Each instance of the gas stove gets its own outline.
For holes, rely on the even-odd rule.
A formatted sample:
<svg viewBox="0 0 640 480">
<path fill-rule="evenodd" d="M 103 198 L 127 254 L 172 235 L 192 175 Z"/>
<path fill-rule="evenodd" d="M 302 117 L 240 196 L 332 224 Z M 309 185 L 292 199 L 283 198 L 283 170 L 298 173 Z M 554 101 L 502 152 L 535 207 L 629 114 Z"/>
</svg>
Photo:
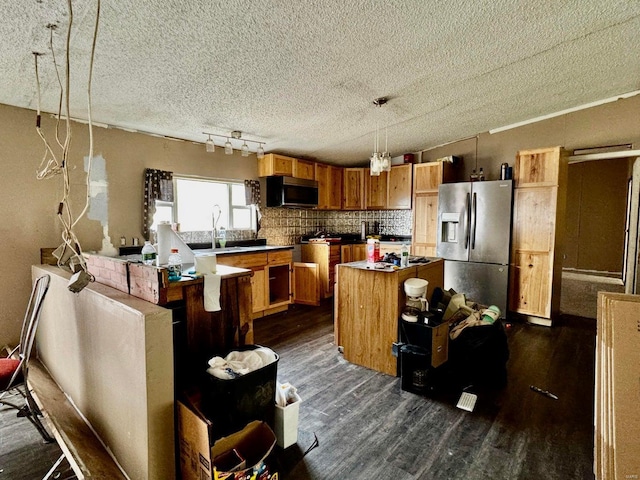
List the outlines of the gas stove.
<svg viewBox="0 0 640 480">
<path fill-rule="evenodd" d="M 352 234 L 324 232 L 319 232 L 313 235 L 305 236 L 301 236 L 301 243 L 353 243 L 361 240 L 359 234 Z"/>
</svg>

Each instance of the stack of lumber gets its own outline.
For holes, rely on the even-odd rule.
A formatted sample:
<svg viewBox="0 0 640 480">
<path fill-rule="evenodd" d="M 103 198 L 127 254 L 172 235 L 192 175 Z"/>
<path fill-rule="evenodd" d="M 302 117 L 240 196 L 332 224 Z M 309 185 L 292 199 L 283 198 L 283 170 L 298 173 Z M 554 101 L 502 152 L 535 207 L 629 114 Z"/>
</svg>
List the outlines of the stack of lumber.
<svg viewBox="0 0 640 480">
<path fill-rule="evenodd" d="M 598 298 L 597 336 L 596 341 L 595 402 L 595 415 L 594 472 L 597 480 L 640 479 L 640 296 L 615 293 L 600 292 Z"/>
</svg>

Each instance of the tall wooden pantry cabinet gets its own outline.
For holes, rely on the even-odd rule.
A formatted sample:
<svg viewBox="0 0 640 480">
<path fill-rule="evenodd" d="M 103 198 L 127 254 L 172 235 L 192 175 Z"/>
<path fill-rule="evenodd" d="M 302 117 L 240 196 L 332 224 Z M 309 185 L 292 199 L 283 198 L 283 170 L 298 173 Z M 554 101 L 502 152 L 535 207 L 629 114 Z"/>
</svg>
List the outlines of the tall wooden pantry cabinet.
<svg viewBox="0 0 640 480">
<path fill-rule="evenodd" d="M 564 226 L 568 165 L 568 153 L 560 147 L 518 151 L 516 158 L 514 176 L 515 187 L 514 200 L 514 211 L 512 235 L 512 254 L 510 300 L 510 310 L 527 317 L 528 322 L 549 326 L 559 312 L 561 279 L 562 274 Z"/>
<path fill-rule="evenodd" d="M 417 164 L 413 165 L 413 225 L 411 253 L 414 255 L 436 257 L 436 252 L 438 217 L 438 188 L 441 183 L 452 181 L 452 165 L 445 162 L 435 161 Z"/>
</svg>

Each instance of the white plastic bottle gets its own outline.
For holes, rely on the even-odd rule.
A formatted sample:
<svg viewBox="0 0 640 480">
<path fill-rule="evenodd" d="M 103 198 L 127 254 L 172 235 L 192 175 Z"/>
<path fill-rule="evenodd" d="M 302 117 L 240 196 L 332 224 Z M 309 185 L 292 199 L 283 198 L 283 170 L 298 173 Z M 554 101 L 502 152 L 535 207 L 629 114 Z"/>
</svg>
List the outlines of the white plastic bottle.
<svg viewBox="0 0 640 480">
<path fill-rule="evenodd" d="M 182 273 L 182 262 L 181 257 L 177 248 L 173 248 L 175 249 L 171 249 L 171 252 L 168 258 L 168 271 L 169 281 L 176 281 L 181 279 Z"/>
<path fill-rule="evenodd" d="M 403 243 L 401 253 L 401 267 L 408 267 L 409 249 L 407 245 Z"/>
<path fill-rule="evenodd" d="M 142 254 L 142 260 L 144 264 L 149 265 L 156 265 L 157 254 L 156 250 L 150 242 L 146 240 L 141 252 Z"/>
</svg>

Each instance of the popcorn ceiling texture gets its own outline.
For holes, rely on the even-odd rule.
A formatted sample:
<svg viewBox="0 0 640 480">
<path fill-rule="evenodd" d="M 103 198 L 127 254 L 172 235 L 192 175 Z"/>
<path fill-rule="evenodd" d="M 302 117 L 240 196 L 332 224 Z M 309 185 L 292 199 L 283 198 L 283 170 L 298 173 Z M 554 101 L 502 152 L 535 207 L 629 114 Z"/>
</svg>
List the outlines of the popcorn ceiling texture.
<svg viewBox="0 0 640 480">
<path fill-rule="evenodd" d="M 405 0 L 396 2 L 327 0 L 318 1 L 246 0 L 206 1 L 122 0 L 102 3 L 92 85 L 92 118 L 97 123 L 204 143 L 203 131 L 226 135 L 237 128 L 250 139 L 266 142 L 266 151 L 319 160 L 344 166 L 365 164 L 371 152 L 377 122 L 387 125 L 392 156 L 426 149 L 507 125 L 639 89 L 640 62 L 636 47 L 640 41 L 640 2 L 636 0 L 581 0 L 539 1 L 505 0 L 443 1 Z M 69 16 L 65 0 L 1 1 L 0 103 L 36 110 L 33 52 L 45 53 L 39 62 L 43 112 L 57 112 L 60 93 L 49 47 L 49 23 L 57 26 L 52 38 L 57 60 L 63 62 Z M 73 0 L 73 26 L 71 52 L 71 117 L 86 119 L 86 81 L 96 4 L 95 0 Z M 387 95 L 391 101 L 377 115 L 372 99 Z"/>
</svg>

